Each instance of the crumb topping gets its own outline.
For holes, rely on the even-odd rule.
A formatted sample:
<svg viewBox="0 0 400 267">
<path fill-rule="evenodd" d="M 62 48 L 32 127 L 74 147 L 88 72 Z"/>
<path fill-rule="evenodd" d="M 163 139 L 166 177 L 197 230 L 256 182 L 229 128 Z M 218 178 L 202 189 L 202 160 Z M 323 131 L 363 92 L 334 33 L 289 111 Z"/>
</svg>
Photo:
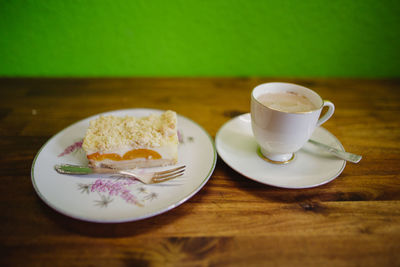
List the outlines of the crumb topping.
<svg viewBox="0 0 400 267">
<path fill-rule="evenodd" d="M 138 118 L 131 116 L 119 117 L 111 116 L 103 116 L 91 121 L 82 145 L 85 151 L 111 151 L 126 147 L 138 148 L 147 147 L 159 147 L 168 144 L 178 144 L 177 127 L 177 117 L 175 112 L 169 110 L 160 115 L 151 114 L 150 116 Z"/>
</svg>

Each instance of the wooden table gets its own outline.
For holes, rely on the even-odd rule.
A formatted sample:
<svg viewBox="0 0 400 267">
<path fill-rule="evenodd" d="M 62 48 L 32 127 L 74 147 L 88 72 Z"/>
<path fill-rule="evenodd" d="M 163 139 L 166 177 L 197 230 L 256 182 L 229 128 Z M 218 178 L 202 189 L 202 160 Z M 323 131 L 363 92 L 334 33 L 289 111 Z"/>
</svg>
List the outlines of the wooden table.
<svg viewBox="0 0 400 267">
<path fill-rule="evenodd" d="M 211 78 L 49 79 L 15 79 L 1 78 L 0 83 L 0 142 L 1 146 L 0 167 L 1 178 L 0 207 L 1 214 L 0 241 L 0 266 L 74 266 L 79 265 L 104 266 L 283 266 L 400 266 L 400 80 L 325 79 Z M 143 107 L 174 110 L 200 124 L 214 138 L 219 128 L 231 118 L 249 111 L 250 93 L 253 87 L 262 82 L 283 81 L 298 83 L 315 90 L 336 104 L 336 113 L 324 126 L 340 139 L 346 150 L 364 155 L 360 164 L 348 164 L 342 174 L 334 181 L 316 188 L 300 190 L 280 189 L 254 182 L 235 172 L 219 158 L 215 170 L 208 183 L 195 195 L 185 203 L 170 211 L 142 221 L 114 224 L 98 224 L 76 220 L 60 214 L 47 206 L 37 195 L 32 185 L 30 173 L 33 159 L 40 148 L 50 137 L 76 121 L 98 113 L 118 109 Z"/>
</svg>

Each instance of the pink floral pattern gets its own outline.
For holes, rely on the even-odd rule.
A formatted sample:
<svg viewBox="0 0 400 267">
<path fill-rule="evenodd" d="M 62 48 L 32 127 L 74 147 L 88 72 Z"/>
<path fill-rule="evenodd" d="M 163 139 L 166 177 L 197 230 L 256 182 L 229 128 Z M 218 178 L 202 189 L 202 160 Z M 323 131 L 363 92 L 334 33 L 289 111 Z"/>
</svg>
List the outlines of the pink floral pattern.
<svg viewBox="0 0 400 267">
<path fill-rule="evenodd" d="M 143 206 L 127 187 L 131 185 L 136 183 L 137 182 L 130 179 L 129 179 L 121 181 L 117 180 L 118 181 L 114 181 L 106 179 L 97 179 L 91 187 L 90 191 L 92 192 L 107 193 L 111 196 L 119 196 L 123 199 L 128 203 L 135 204 L 141 206 Z"/>
<path fill-rule="evenodd" d="M 79 183 L 78 188 L 81 192 L 87 194 L 94 193 L 98 193 L 100 197 L 100 200 L 95 200 L 95 205 L 101 207 L 107 207 L 114 199 L 114 197 L 119 197 L 125 201 L 126 203 L 136 205 L 142 207 L 144 202 L 148 201 L 152 201 L 157 198 L 158 198 L 158 194 L 148 191 L 143 184 L 135 180 L 122 178 L 123 177 L 115 177 L 111 178 L 100 178 L 96 179 L 93 183 Z M 134 193 L 133 195 L 133 190 L 137 190 L 139 195 L 142 196 L 140 200 Z"/>
<path fill-rule="evenodd" d="M 57 156 L 60 157 L 61 157 L 69 154 L 77 150 L 77 149 L 81 149 L 82 148 L 83 140 L 83 139 L 81 140 L 76 142 L 64 149 L 64 151 Z"/>
</svg>

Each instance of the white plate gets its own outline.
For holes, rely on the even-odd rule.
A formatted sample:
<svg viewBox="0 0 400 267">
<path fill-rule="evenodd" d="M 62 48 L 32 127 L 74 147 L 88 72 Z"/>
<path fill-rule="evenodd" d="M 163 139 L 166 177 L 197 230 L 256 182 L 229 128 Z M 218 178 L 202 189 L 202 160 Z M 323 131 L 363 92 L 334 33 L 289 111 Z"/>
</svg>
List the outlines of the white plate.
<svg viewBox="0 0 400 267">
<path fill-rule="evenodd" d="M 153 113 L 158 115 L 164 111 L 151 109 L 129 109 L 113 111 L 96 115 L 75 123 L 52 137 L 40 150 L 33 161 L 31 175 L 33 185 L 40 198 L 51 207 L 63 214 L 78 219 L 95 222 L 122 222 L 139 220 L 163 213 L 183 203 L 199 191 L 206 183 L 210 177 L 216 165 L 216 151 L 213 141 L 204 129 L 194 122 L 178 114 L 178 130 L 180 134 L 180 142 L 178 150 L 178 165 L 186 165 L 186 170 L 183 176 L 170 181 L 154 185 L 146 185 L 127 179 L 98 175 L 85 176 L 65 175 L 58 174 L 54 169 L 54 165 L 62 163 L 85 165 L 87 161 L 85 154 L 80 145 L 90 121 L 100 115 L 110 115 L 119 116 L 132 115 L 138 117 L 146 116 Z M 159 167 L 154 170 L 163 169 Z"/>
<path fill-rule="evenodd" d="M 346 161 L 337 158 L 309 143 L 305 144 L 303 148 L 296 153 L 293 161 L 285 165 L 277 165 L 266 161 L 257 154 L 258 145 L 253 137 L 250 114 L 244 114 L 230 120 L 221 127 L 216 136 L 216 147 L 219 155 L 230 167 L 239 173 L 251 179 L 264 184 L 284 188 L 297 189 L 314 187 L 328 183 L 340 175 L 345 166 Z M 339 140 L 324 128 L 317 127 L 311 138 L 344 151 L 344 149 Z"/>
</svg>

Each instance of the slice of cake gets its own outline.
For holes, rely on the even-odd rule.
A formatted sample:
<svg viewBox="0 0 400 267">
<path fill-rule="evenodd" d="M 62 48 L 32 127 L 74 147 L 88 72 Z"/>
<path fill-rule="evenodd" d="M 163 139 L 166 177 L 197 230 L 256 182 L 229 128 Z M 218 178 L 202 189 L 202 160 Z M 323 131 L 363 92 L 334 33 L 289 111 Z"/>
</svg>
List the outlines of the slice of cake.
<svg viewBox="0 0 400 267">
<path fill-rule="evenodd" d="M 90 122 L 90 125 L 86 133 L 82 146 L 86 152 L 90 167 L 109 167 L 119 169 L 126 169 L 170 165 L 177 164 L 178 152 L 177 117 L 175 112 L 171 111 L 167 111 L 160 115 L 151 115 L 146 117 L 138 118 L 131 116 L 122 117 L 108 116 L 102 116 Z"/>
</svg>

